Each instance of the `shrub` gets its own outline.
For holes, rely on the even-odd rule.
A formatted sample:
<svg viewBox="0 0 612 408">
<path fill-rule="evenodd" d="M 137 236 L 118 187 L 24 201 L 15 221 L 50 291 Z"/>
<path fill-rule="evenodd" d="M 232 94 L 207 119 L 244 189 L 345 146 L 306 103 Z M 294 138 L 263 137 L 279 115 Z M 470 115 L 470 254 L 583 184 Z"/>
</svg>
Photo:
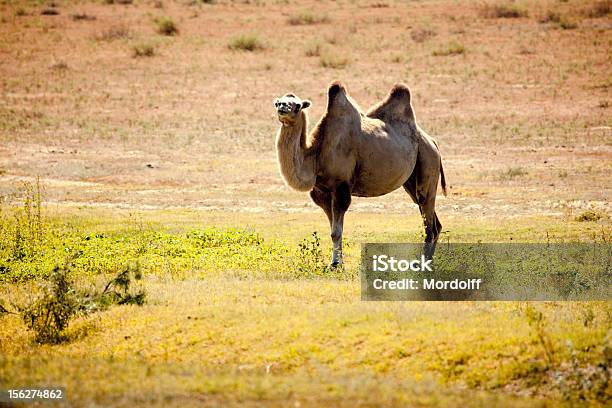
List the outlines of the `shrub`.
<svg viewBox="0 0 612 408">
<path fill-rule="evenodd" d="M 52 16 L 59 15 L 59 11 L 57 9 L 53 8 L 46 8 L 41 11 L 41 15 L 50 16 Z"/>
<path fill-rule="evenodd" d="M 171 36 L 178 34 L 178 29 L 176 23 L 169 17 L 164 16 L 159 18 L 155 19 L 155 21 L 157 28 L 157 32 L 162 35 Z"/>
<path fill-rule="evenodd" d="M 230 40 L 228 46 L 231 50 L 250 51 L 254 51 L 266 48 L 264 44 L 255 33 L 251 33 L 249 34 L 242 34 L 235 37 Z"/>
<path fill-rule="evenodd" d="M 18 17 L 24 16 L 27 16 L 28 14 L 26 10 L 22 7 L 19 7 L 15 10 L 14 15 Z"/>
<path fill-rule="evenodd" d="M 83 20 L 90 21 L 96 20 L 96 16 L 90 15 L 86 13 L 75 13 L 71 15 L 72 19 L 75 21 Z"/>
<path fill-rule="evenodd" d="M 450 41 L 445 48 L 433 51 L 432 55 L 437 56 L 442 56 L 457 55 L 464 54 L 465 52 L 465 48 L 462 44 L 455 41 Z"/>
<path fill-rule="evenodd" d="M 69 270 L 65 268 L 56 267 L 51 274 L 50 279 L 49 286 L 44 289 L 44 294 L 23 310 L 22 315 L 24 321 L 28 328 L 34 331 L 36 335 L 36 341 L 40 343 L 56 343 L 60 341 L 63 330 L 68 326 L 69 322 L 79 311 L 79 302 L 72 284 L 69 279 Z"/>
<path fill-rule="evenodd" d="M 329 17 L 324 15 L 325 16 L 317 16 L 307 11 L 305 11 L 298 14 L 290 17 L 288 21 L 290 25 L 310 25 L 314 24 L 325 23 L 329 21 Z"/>
<path fill-rule="evenodd" d="M 501 173 L 499 179 L 503 181 L 506 180 L 511 180 L 517 177 L 523 176 L 528 174 L 528 172 L 521 167 L 513 167 Z"/>
<path fill-rule="evenodd" d="M 424 28 L 416 28 L 411 31 L 410 35 L 413 41 L 420 43 L 435 35 L 435 32 L 430 29 Z"/>
<path fill-rule="evenodd" d="M 319 56 L 321 55 L 322 45 L 320 41 L 316 40 L 314 40 L 306 44 L 306 48 L 305 52 L 306 56 L 310 57 Z"/>
<path fill-rule="evenodd" d="M 133 294 L 129 289 L 133 280 L 140 280 L 142 276 L 139 264 L 128 266 L 118 273 L 116 277 L 109 281 L 102 292 L 97 291 L 83 292 L 76 289 L 70 278 L 71 270 L 73 266 L 70 262 L 63 267 L 56 266 L 50 276 L 48 284 L 43 288 L 43 294 L 30 304 L 20 309 L 23 320 L 27 327 L 35 332 L 35 340 L 40 344 L 49 343 L 54 344 L 65 340 L 63 333 L 73 318 L 79 315 L 86 315 L 97 311 L 104 310 L 114 304 L 121 305 L 129 304 L 144 305 L 146 293 L 142 288 Z M 0 312 L 8 313 L 5 307 L 1 307 Z"/>
<path fill-rule="evenodd" d="M 597 2 L 586 10 L 584 14 L 591 18 L 595 18 L 604 17 L 608 15 L 612 10 L 612 0 L 602 0 Z"/>
<path fill-rule="evenodd" d="M 98 41 L 111 41 L 121 39 L 125 39 L 130 38 L 131 34 L 130 30 L 123 24 L 119 25 L 113 26 L 97 34 L 94 38 Z"/>
<path fill-rule="evenodd" d="M 300 276 L 312 276 L 323 275 L 328 272 L 329 269 L 322 251 L 320 238 L 316 232 L 313 232 L 310 239 L 305 239 L 299 244 L 299 248 L 297 256 L 299 258 L 294 263 L 294 267 Z"/>
<path fill-rule="evenodd" d="M 561 14 L 558 12 L 553 10 L 549 10 L 539 21 L 542 23 L 550 23 L 548 22 L 559 23 L 561 20 Z"/>
<path fill-rule="evenodd" d="M 350 58 L 344 54 L 338 53 L 331 49 L 326 49 L 321 53 L 320 58 L 320 63 L 322 67 L 336 69 L 341 69 L 347 66 L 350 62 Z"/>
<path fill-rule="evenodd" d="M 587 210 L 582 213 L 578 216 L 577 216 L 575 220 L 579 222 L 595 222 L 605 217 L 604 216 L 603 214 L 599 212 L 591 210 Z"/>
<path fill-rule="evenodd" d="M 153 45 L 149 43 L 139 43 L 132 46 L 132 55 L 135 57 L 150 57 L 154 55 L 155 53 L 155 49 Z"/>
<path fill-rule="evenodd" d="M 501 4 L 489 4 L 485 5 L 482 9 L 482 15 L 487 18 L 519 18 L 528 16 L 528 11 L 524 8 L 516 4 L 510 3 L 505 3 Z"/>
<path fill-rule="evenodd" d="M 564 30 L 573 29 L 577 28 L 578 24 L 573 20 L 572 20 L 565 16 L 562 16 L 559 22 L 559 26 Z"/>
</svg>

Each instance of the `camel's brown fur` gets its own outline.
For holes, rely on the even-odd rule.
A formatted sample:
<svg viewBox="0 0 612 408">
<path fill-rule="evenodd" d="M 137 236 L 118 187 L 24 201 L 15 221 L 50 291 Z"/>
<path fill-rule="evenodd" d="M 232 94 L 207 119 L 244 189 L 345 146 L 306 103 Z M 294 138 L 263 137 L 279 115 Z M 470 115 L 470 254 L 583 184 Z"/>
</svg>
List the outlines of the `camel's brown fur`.
<svg viewBox="0 0 612 408">
<path fill-rule="evenodd" d="M 341 262 L 342 235 L 344 214 L 350 205 L 352 195 L 370 197 L 384 195 L 402 186 L 419 206 L 426 228 L 426 255 L 432 256 L 442 226 L 435 213 L 435 202 L 438 179 L 442 176 L 442 188 L 446 191 L 440 156 L 436 142 L 417 126 L 411 102 L 410 90 L 405 85 L 397 84 L 385 99 L 364 114 L 347 93 L 345 87 L 340 82 L 333 82 L 328 89 L 327 111 L 307 136 L 307 116 L 303 109 L 310 106 L 310 102 L 301 100 L 291 93 L 275 101 L 282 126 L 277 137 L 277 152 L 281 173 L 289 186 L 300 191 L 310 190 L 311 199 L 325 211 L 329 219 L 334 246 L 332 266 Z"/>
</svg>

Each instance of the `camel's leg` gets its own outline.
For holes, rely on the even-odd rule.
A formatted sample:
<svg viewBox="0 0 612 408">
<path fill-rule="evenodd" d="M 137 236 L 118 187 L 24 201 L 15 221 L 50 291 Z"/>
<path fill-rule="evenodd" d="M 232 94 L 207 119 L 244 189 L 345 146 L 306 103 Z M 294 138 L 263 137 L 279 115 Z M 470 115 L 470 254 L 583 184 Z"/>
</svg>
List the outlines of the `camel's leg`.
<svg viewBox="0 0 612 408">
<path fill-rule="evenodd" d="M 332 223 L 332 196 L 330 192 L 319 188 L 315 186 L 310 192 L 310 196 L 314 203 L 323 209 L 328 219 L 331 229 Z"/>
<path fill-rule="evenodd" d="M 416 167 L 412 174 L 409 178 L 403 185 L 404 188 L 415 204 L 418 204 L 416 186 L 416 175 L 417 171 Z M 419 208 L 420 210 L 420 205 Z"/>
<path fill-rule="evenodd" d="M 350 206 L 351 200 L 351 195 L 349 186 L 345 183 L 340 183 L 332 193 L 332 212 L 331 235 L 333 246 L 331 265 L 332 268 L 336 267 L 342 263 L 342 238 L 344 215 Z"/>
<path fill-rule="evenodd" d="M 431 181 L 421 190 L 417 187 L 417 196 L 419 200 L 419 207 L 424 221 L 426 237 L 425 236 L 424 254 L 427 259 L 431 259 L 435 251 L 436 244 L 442 229 L 442 226 L 435 211 L 435 204 L 437 189 L 437 178 L 435 181 Z"/>
<path fill-rule="evenodd" d="M 419 205 L 419 209 L 424 222 L 426 237 L 425 236 L 424 254 L 426 258 L 431 259 L 435 251 L 436 245 L 442 226 L 435 212 L 435 203 L 437 192 L 438 181 L 440 176 L 439 157 L 437 151 L 433 151 L 433 146 L 425 145 L 422 152 L 420 151 L 415 168 L 413 173 L 403 186 L 414 202 Z"/>
</svg>

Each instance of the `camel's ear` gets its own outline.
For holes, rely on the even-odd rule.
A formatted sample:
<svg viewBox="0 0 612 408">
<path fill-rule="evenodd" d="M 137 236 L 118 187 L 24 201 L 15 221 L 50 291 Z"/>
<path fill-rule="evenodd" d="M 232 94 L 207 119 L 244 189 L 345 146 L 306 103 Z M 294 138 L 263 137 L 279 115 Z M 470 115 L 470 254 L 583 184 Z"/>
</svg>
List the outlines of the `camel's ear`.
<svg viewBox="0 0 612 408">
<path fill-rule="evenodd" d="M 301 105 L 301 109 L 305 109 L 311 106 L 311 101 L 307 100 L 303 100 Z"/>
</svg>

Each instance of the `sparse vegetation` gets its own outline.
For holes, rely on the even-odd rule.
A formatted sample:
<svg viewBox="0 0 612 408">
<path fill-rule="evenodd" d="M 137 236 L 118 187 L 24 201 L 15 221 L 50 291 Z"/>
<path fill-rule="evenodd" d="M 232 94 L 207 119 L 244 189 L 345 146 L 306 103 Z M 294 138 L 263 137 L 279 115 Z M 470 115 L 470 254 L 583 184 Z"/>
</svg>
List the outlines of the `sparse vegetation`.
<svg viewBox="0 0 612 408">
<path fill-rule="evenodd" d="M 575 21 L 566 16 L 562 16 L 559 22 L 559 25 L 562 29 L 566 30 L 570 29 L 574 29 L 578 27 L 578 23 Z"/>
<path fill-rule="evenodd" d="M 68 69 L 68 65 L 65 61 L 61 60 L 57 61 L 56 61 L 51 64 L 50 68 L 54 70 L 63 71 Z"/>
<path fill-rule="evenodd" d="M 82 20 L 87 21 L 91 21 L 96 20 L 96 16 L 87 14 L 87 13 L 82 12 L 84 13 L 75 13 L 71 15 L 71 17 L 74 21 L 78 21 Z"/>
<path fill-rule="evenodd" d="M 64 267 L 56 266 L 50 275 L 48 282 L 42 287 L 42 293 L 37 299 L 27 306 L 17 306 L 27 327 L 35 332 L 35 340 L 39 343 L 58 343 L 66 339 L 63 334 L 72 319 L 79 315 L 86 315 L 97 311 L 104 310 L 114 304 L 122 305 L 127 304 L 143 305 L 145 300 L 145 292 L 142 288 L 135 293 L 130 293 L 130 287 L 133 280 L 140 280 L 142 275 L 138 267 L 128 266 L 109 282 L 101 292 L 93 291 L 81 291 L 75 287 L 71 277 L 72 265 L 69 261 Z M 4 311 L 8 312 L 4 307 Z"/>
<path fill-rule="evenodd" d="M 140 43 L 134 44 L 132 47 L 132 55 L 135 57 L 150 57 L 154 55 L 155 53 L 155 48 L 153 44 L 146 42 L 142 42 Z"/>
<path fill-rule="evenodd" d="M 581 213 L 581 214 L 576 217 L 576 221 L 583 222 L 595 222 L 600 220 L 600 219 L 604 218 L 604 214 L 600 212 L 591 210 L 588 210 Z"/>
<path fill-rule="evenodd" d="M 289 17 L 288 21 L 290 25 L 311 25 L 316 24 L 325 23 L 329 22 L 329 17 L 325 15 L 316 15 L 308 11 L 303 11 L 298 14 Z"/>
<path fill-rule="evenodd" d="M 423 42 L 432 37 L 435 36 L 435 32 L 432 30 L 428 28 L 416 28 L 412 30 L 411 29 L 410 35 L 413 41 L 419 43 Z"/>
<path fill-rule="evenodd" d="M 450 41 L 444 48 L 435 50 L 432 53 L 432 55 L 437 56 L 443 56 L 460 55 L 465 53 L 465 47 L 461 43 L 454 41 Z"/>
<path fill-rule="evenodd" d="M 126 26 L 122 24 L 118 24 L 110 27 L 95 35 L 94 39 L 98 41 L 111 41 L 123 39 L 129 39 L 131 36 L 131 32 Z"/>
<path fill-rule="evenodd" d="M 176 24 L 173 19 L 167 16 L 163 16 L 157 18 L 154 20 L 158 34 L 169 36 L 173 36 L 178 34 L 178 28 Z"/>
<path fill-rule="evenodd" d="M 312 40 L 307 43 L 306 44 L 305 55 L 309 57 L 311 57 L 320 56 L 323 48 L 323 44 L 318 40 Z"/>
<path fill-rule="evenodd" d="M 255 51 L 260 50 L 265 48 L 265 45 L 258 35 L 254 33 L 248 34 L 242 34 L 232 38 L 227 46 L 232 50 L 247 51 Z"/>
<path fill-rule="evenodd" d="M 484 5 L 481 11 L 482 15 L 487 18 L 518 18 L 527 17 L 529 14 L 527 9 L 515 3 L 507 2 L 506 3 L 488 4 Z"/>
<path fill-rule="evenodd" d="M 41 15 L 46 16 L 55 16 L 60 14 L 58 9 L 54 8 L 53 8 L 49 7 L 51 8 L 46 8 L 41 11 Z"/>
<path fill-rule="evenodd" d="M 528 174 L 528 172 L 522 167 L 512 167 L 507 170 L 502 172 L 499 177 L 500 180 L 504 181 L 508 180 L 512 180 L 518 177 L 521 177 Z"/>
<path fill-rule="evenodd" d="M 549 22 L 555 23 L 559 23 L 561 20 L 561 14 L 559 11 L 553 10 L 549 10 L 539 19 L 540 23 L 551 23 Z"/>
<path fill-rule="evenodd" d="M 610 302 L 361 302 L 359 273 L 361 242 L 421 242 L 423 229 L 419 211 L 402 189 L 383 198 L 354 198 L 345 226 L 344 269 L 327 269 L 331 249 L 328 220 L 305 193 L 290 192 L 279 179 L 274 151 L 274 131 L 279 127 L 271 100 L 290 91 L 313 101 L 310 129 L 325 109 L 326 85 L 339 78 L 364 110 L 384 97 L 394 82 L 404 82 L 412 89 L 412 104 L 425 129 L 439 142 L 452 195 L 437 201 L 444 231 L 438 247 L 455 242 L 612 242 L 608 153 L 610 136 L 609 13 L 602 1 L 485 0 L 476 2 L 447 0 L 383 1 L 385 7 L 372 8 L 377 1 L 317 2 L 310 12 L 314 17 L 329 15 L 329 23 L 292 26 L 288 20 L 306 7 L 298 1 L 224 1 L 209 7 L 200 0 L 178 2 L 134 1 L 132 5 L 5 0 L 0 26 L 2 100 L 0 116 L 0 387 L 43 384 L 67 386 L 70 406 L 336 406 L 509 407 L 610 406 Z M 94 305 L 83 297 L 102 293 L 108 282 L 131 267 L 130 295 L 146 287 L 146 304 L 119 306 L 112 299 L 125 292 L 114 283 L 107 291 L 110 307 L 100 313 L 74 312 L 60 333 L 40 336 L 58 340 L 58 345 L 33 343 L 37 332 L 25 325 L 21 310 L 53 293 L 54 268 L 73 254 L 67 277 L 77 305 Z M 515 4 L 532 18 L 482 18 L 481 4 Z M 157 34 L 154 17 L 171 15 L 181 33 L 173 38 Z M 322 66 L 321 57 L 333 51 L 351 60 L 341 72 Z M 452 40 L 465 45 L 465 56 L 433 57 L 431 52 L 444 49 Z M 155 57 L 132 58 L 134 45 L 153 44 Z M 256 45 L 229 46 L 240 33 L 255 33 Z M 572 274 L 568 261 L 568 285 L 585 286 L 584 274 Z M 35 175 L 42 174 L 46 192 L 40 201 L 36 197 Z M 559 25 L 563 16 L 579 24 L 575 31 L 563 31 Z M 62 15 L 41 17 L 41 9 L 55 6 Z M 557 12 L 545 25 L 536 23 L 550 10 Z M 20 182 L 30 181 L 29 205 Z M 96 21 L 72 16 L 72 12 L 98 16 Z M 530 305 L 536 314 L 531 324 L 525 313 Z"/>
<path fill-rule="evenodd" d="M 606 16 L 612 12 L 612 0 L 599 0 L 594 3 L 587 8 L 584 13 L 587 17 L 594 18 L 598 18 Z"/>
<path fill-rule="evenodd" d="M 350 64 L 350 57 L 347 55 L 332 48 L 326 48 L 320 52 L 320 63 L 322 67 L 336 69 L 341 69 L 345 67 Z"/>
</svg>

